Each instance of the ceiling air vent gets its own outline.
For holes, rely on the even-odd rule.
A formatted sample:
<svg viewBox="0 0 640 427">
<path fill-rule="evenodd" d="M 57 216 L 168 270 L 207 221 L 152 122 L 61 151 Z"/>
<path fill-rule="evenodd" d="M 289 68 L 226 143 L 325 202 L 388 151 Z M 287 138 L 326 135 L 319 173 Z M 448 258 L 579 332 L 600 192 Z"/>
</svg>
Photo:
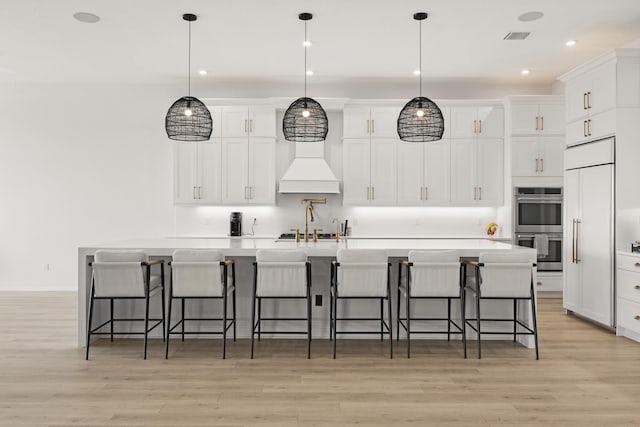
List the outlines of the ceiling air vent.
<svg viewBox="0 0 640 427">
<path fill-rule="evenodd" d="M 531 33 L 529 32 L 509 32 L 504 38 L 504 40 L 523 40 L 527 38 Z"/>
</svg>

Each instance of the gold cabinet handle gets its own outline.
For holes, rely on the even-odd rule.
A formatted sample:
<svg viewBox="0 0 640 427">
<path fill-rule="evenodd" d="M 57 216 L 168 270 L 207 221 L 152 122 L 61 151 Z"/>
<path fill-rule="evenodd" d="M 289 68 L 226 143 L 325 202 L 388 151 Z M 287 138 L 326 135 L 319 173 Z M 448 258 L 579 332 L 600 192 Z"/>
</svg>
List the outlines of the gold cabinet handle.
<svg viewBox="0 0 640 427">
<path fill-rule="evenodd" d="M 425 186 L 425 200 L 428 200 L 428 188 L 429 187 Z"/>
<path fill-rule="evenodd" d="M 248 131 L 248 121 L 246 118 L 244 121 L 244 130 L 246 134 Z"/>
<path fill-rule="evenodd" d="M 587 92 L 587 109 L 591 109 L 592 107 L 590 102 L 590 98 L 591 92 L 589 92 L 591 91 Z"/>
<path fill-rule="evenodd" d="M 479 129 L 478 133 L 482 133 L 482 120 L 478 120 L 479 128 Z"/>
<path fill-rule="evenodd" d="M 540 172 L 544 172 L 544 158 L 541 158 L 540 161 Z"/>
<path fill-rule="evenodd" d="M 535 130 L 539 130 L 539 117 L 537 116 L 535 117 L 536 123 L 536 125 Z"/>
<path fill-rule="evenodd" d="M 535 160 L 536 164 L 535 171 L 536 173 L 539 172 L 539 160 L 537 157 Z"/>
<path fill-rule="evenodd" d="M 370 200 L 370 187 L 367 187 L 367 200 Z"/>
<path fill-rule="evenodd" d="M 589 136 L 587 134 L 587 120 L 584 120 L 583 123 L 583 136 L 585 137 Z"/>
<path fill-rule="evenodd" d="M 482 187 L 478 187 L 478 194 L 479 192 L 478 200 L 482 200 Z"/>
<path fill-rule="evenodd" d="M 576 263 L 575 250 L 575 235 L 576 219 L 572 219 L 572 263 Z"/>
<path fill-rule="evenodd" d="M 372 186 L 371 189 L 371 200 L 375 200 L 375 187 Z"/>
<path fill-rule="evenodd" d="M 585 93 L 587 92 L 583 93 L 583 109 L 586 110 L 587 108 L 587 93 Z"/>
<path fill-rule="evenodd" d="M 371 133 L 370 128 L 370 120 L 366 120 L 367 124 L 367 134 L 370 134 Z"/>
<path fill-rule="evenodd" d="M 592 135 L 591 130 L 591 121 L 592 123 L 591 119 L 588 119 L 587 122 L 588 122 L 587 126 L 588 134 L 587 136 L 591 136 Z M 590 106 L 589 108 L 591 108 Z"/>
<path fill-rule="evenodd" d="M 544 131 L 544 118 L 542 115 L 540 118 L 540 131 Z"/>
<path fill-rule="evenodd" d="M 253 120 L 251 119 L 249 119 L 249 133 L 252 133 L 253 131 Z"/>
<path fill-rule="evenodd" d="M 477 120 L 474 120 L 473 123 L 474 128 L 473 133 L 476 134 L 478 133 Z"/>
<path fill-rule="evenodd" d="M 372 134 L 375 133 L 375 121 L 373 118 L 371 121 L 371 132 Z"/>
</svg>

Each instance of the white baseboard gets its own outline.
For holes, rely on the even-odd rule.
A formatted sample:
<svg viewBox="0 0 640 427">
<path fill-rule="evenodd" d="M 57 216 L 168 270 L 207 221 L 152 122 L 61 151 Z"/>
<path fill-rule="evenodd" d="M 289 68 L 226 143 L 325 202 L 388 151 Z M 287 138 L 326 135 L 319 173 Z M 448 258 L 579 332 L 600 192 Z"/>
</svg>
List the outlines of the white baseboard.
<svg viewBox="0 0 640 427">
<path fill-rule="evenodd" d="M 65 282 L 0 282 L 0 291 L 77 291 L 78 289 L 77 283 Z"/>
</svg>

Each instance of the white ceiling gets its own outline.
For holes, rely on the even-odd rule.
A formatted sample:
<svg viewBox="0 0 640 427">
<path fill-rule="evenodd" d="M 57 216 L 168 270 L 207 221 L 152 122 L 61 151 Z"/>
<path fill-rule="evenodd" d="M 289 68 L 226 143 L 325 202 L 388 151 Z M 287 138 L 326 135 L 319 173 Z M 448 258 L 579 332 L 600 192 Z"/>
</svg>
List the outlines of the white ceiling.
<svg viewBox="0 0 640 427">
<path fill-rule="evenodd" d="M 382 79 L 392 81 L 418 81 L 412 72 L 418 67 L 418 24 L 412 18 L 413 12 L 426 11 L 430 16 L 423 24 L 423 78 L 429 82 L 468 82 L 551 83 L 558 75 L 612 48 L 622 46 L 640 37 L 640 0 L 432 0 L 225 0 L 3 0 L 0 22 L 0 82 L 58 82 L 99 81 L 169 83 L 185 81 L 187 72 L 187 23 L 181 19 L 182 13 L 193 12 L 200 18 L 192 26 L 192 78 L 195 84 L 210 82 L 300 82 L 303 76 L 303 24 L 297 17 L 298 12 L 312 12 L 315 18 L 308 24 L 309 38 L 313 42 L 308 61 L 315 82 L 348 82 L 357 79 Z M 96 13 L 102 19 L 96 24 L 80 23 L 71 17 L 77 11 Z M 519 22 L 517 16 L 530 11 L 542 11 L 545 17 L 535 22 Z M 525 41 L 503 41 L 509 31 L 530 31 L 531 35 Z M 572 48 L 564 46 L 567 39 L 578 39 L 578 44 Z M 202 67 L 210 73 L 203 78 L 195 72 Z M 529 77 L 519 74 L 524 67 L 531 70 Z"/>
</svg>

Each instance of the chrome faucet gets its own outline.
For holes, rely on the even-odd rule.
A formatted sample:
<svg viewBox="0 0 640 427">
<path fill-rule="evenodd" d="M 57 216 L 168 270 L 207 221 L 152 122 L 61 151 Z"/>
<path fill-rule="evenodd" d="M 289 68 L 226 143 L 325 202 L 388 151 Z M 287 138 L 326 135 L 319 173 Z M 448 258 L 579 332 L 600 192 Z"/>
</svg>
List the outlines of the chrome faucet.
<svg viewBox="0 0 640 427">
<path fill-rule="evenodd" d="M 301 204 L 306 203 L 305 210 L 305 221 L 304 238 L 305 242 L 309 242 L 309 228 L 308 226 L 309 222 L 315 222 L 314 211 L 314 204 L 326 204 L 326 198 L 311 199 L 305 198 L 301 200 Z"/>
</svg>

